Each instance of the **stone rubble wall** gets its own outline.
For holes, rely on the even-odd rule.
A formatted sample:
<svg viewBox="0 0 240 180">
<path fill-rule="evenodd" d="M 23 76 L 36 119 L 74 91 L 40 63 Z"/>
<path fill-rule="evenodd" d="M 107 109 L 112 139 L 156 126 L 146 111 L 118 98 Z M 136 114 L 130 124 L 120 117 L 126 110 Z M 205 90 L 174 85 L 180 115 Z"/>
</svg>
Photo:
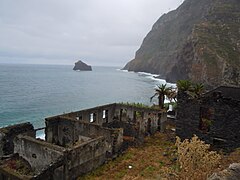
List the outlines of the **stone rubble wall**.
<svg viewBox="0 0 240 180">
<path fill-rule="evenodd" d="M 240 178 L 240 163 L 234 163 L 230 165 L 229 168 L 226 169 L 220 172 L 216 173 L 215 173 L 207 179 L 210 180 L 239 180 Z"/>
</svg>

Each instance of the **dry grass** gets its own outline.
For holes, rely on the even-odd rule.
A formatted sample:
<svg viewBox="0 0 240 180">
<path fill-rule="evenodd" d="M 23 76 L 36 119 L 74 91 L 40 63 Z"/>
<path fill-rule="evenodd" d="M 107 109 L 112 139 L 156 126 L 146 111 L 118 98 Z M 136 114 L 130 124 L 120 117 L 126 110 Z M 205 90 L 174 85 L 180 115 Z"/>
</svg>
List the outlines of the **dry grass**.
<svg viewBox="0 0 240 180">
<path fill-rule="evenodd" d="M 151 137 L 147 137 L 143 146 L 135 148 L 129 148 L 126 153 L 119 157 L 113 160 L 98 168 L 91 173 L 83 177 L 79 178 L 79 180 L 86 180 L 90 179 L 97 180 L 121 179 L 126 180 L 132 180 L 155 179 L 159 179 L 163 180 L 167 179 L 169 180 L 182 179 L 186 179 L 188 178 L 181 175 L 180 168 L 176 160 L 177 156 L 177 150 L 174 142 L 169 141 L 173 137 L 168 134 L 157 133 Z M 240 162 L 240 149 L 238 149 L 232 153 L 227 155 L 221 154 L 221 158 L 220 163 L 221 165 L 211 170 L 216 172 L 226 168 L 233 162 Z M 189 178 L 198 180 L 202 178 L 193 178 Z M 133 168 L 129 168 L 130 165 Z"/>
<path fill-rule="evenodd" d="M 176 143 L 178 155 L 178 161 L 180 165 L 180 169 L 179 178 L 182 179 L 203 179 L 201 180 L 207 179 L 207 177 L 211 175 L 213 172 L 219 165 L 221 157 L 218 153 L 214 151 L 210 151 L 210 144 L 205 144 L 203 140 L 202 142 L 195 134 L 190 140 L 186 139 L 182 142 L 181 141 L 179 137 L 177 137 Z"/>
<path fill-rule="evenodd" d="M 176 149 L 174 143 L 169 141 L 166 135 L 158 133 L 151 137 L 147 137 L 145 140 L 144 146 L 139 147 L 135 148 L 129 148 L 125 154 L 112 161 L 109 162 L 88 175 L 87 175 L 78 179 L 97 179 L 95 180 L 110 179 L 158 179 L 170 176 L 174 176 L 174 173 L 176 169 L 176 155 L 175 157 Z"/>
</svg>

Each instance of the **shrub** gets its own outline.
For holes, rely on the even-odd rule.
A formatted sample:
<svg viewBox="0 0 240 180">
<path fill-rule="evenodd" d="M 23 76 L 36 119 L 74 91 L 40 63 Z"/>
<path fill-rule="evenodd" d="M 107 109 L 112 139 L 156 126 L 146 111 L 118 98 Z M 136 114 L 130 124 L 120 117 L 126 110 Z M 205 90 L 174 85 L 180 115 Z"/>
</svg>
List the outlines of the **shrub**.
<svg viewBox="0 0 240 180">
<path fill-rule="evenodd" d="M 202 142 L 196 135 L 194 135 L 191 140 L 185 139 L 182 143 L 180 138 L 178 136 L 176 142 L 178 157 L 178 161 L 180 168 L 180 179 L 205 179 L 211 174 L 214 169 L 219 163 L 220 159 L 220 155 L 213 151 L 209 150 L 210 146 L 209 144 L 205 144 L 203 140 Z"/>
</svg>

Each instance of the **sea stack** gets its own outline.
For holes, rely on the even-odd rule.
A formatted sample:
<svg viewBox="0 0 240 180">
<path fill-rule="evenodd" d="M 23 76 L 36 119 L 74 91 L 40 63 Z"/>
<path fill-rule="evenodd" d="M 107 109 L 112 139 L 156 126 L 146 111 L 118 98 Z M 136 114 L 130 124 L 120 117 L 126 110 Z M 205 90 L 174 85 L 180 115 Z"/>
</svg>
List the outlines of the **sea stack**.
<svg viewBox="0 0 240 180">
<path fill-rule="evenodd" d="M 92 71 L 92 67 L 89 65 L 88 65 L 80 60 L 76 62 L 74 67 L 73 70 L 74 70 L 77 71 L 75 70 L 84 71 Z"/>
</svg>

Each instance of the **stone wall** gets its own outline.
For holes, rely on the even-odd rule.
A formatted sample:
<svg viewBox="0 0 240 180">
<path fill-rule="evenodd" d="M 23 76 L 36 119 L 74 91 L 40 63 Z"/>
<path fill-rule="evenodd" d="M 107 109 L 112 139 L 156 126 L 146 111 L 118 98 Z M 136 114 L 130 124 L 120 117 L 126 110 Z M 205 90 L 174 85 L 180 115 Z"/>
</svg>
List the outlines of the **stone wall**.
<svg viewBox="0 0 240 180">
<path fill-rule="evenodd" d="M 177 114 L 176 121 L 176 133 L 181 139 L 185 139 L 190 138 L 195 134 L 199 136 L 202 134 L 199 129 L 200 115 L 200 105 L 198 100 L 196 99 L 190 99 L 186 94 L 182 94 L 182 96 L 178 96 Z"/>
<path fill-rule="evenodd" d="M 114 116 L 114 120 L 104 126 L 118 128 L 123 128 L 124 130 L 124 136 L 141 137 L 146 135 L 147 134 L 151 134 L 155 133 L 159 128 L 160 130 L 161 118 L 160 120 L 161 113 L 160 111 L 148 108 L 141 108 L 133 106 L 130 106 L 122 104 L 117 104 L 115 110 Z"/>
<path fill-rule="evenodd" d="M 100 137 L 89 141 L 75 146 L 70 150 L 69 149 L 67 157 L 67 161 L 68 175 L 67 173 L 68 178 L 66 179 L 74 179 L 80 176 L 81 175 L 91 171 L 104 163 L 106 159 L 106 151 L 108 151 L 104 137 Z"/>
<path fill-rule="evenodd" d="M 17 153 L 26 160 L 27 160 L 35 172 L 40 172 L 47 168 L 51 164 L 52 164 L 57 161 L 63 157 L 64 148 L 48 143 L 44 141 L 37 140 L 31 137 L 22 135 L 18 135 L 14 140 L 14 153 Z"/>
<path fill-rule="evenodd" d="M 149 108 L 142 108 L 130 105 L 125 104 L 121 104 L 113 103 L 115 104 L 110 104 L 93 108 L 83 110 L 60 115 L 61 116 L 63 117 L 75 119 L 80 121 L 88 123 L 101 125 L 106 126 L 106 124 L 110 123 L 117 120 L 118 121 L 122 121 L 135 123 L 138 118 L 140 122 L 142 119 L 148 120 L 150 117 L 152 121 L 152 131 L 156 131 L 156 130 L 160 125 L 161 124 L 157 122 L 159 118 L 158 117 L 159 112 L 160 111 Z"/>
<path fill-rule="evenodd" d="M 29 123 L 21 123 L 23 124 L 18 124 L 6 127 L 0 129 L 0 157 L 11 154 L 14 152 L 14 147 L 13 140 L 16 136 L 20 134 L 24 134 L 33 137 L 35 137 L 35 133 L 33 125 Z"/>
<path fill-rule="evenodd" d="M 46 131 L 45 129 L 46 136 L 46 140 L 47 142 L 56 144 L 65 147 L 71 147 L 75 145 L 75 143 L 79 143 L 80 140 L 84 141 L 84 139 L 88 140 L 89 138 L 93 139 L 97 137 L 102 136 L 105 138 L 108 147 L 108 152 L 111 154 L 118 152 L 120 150 L 123 139 L 122 140 L 123 133 L 123 129 L 119 128 L 111 129 L 95 124 L 86 123 L 81 121 L 69 118 L 63 117 L 52 117 L 54 118 L 50 118 L 46 119 Z"/>
<path fill-rule="evenodd" d="M 216 96 L 213 94 L 209 94 L 205 96 L 198 99 L 191 99 L 185 95 L 178 97 L 178 112 L 176 122 L 176 131 L 177 135 L 183 139 L 187 138 L 191 138 L 193 134 L 195 134 L 208 143 L 215 145 L 215 147 L 230 149 L 240 147 L 240 129 L 239 131 L 240 123 L 240 101 L 233 99 L 220 96 Z"/>
<path fill-rule="evenodd" d="M 14 141 L 15 147 L 15 151 L 22 157 L 29 162 L 34 171 L 34 175 L 24 176 L 14 173 L 14 171 L 8 171 L 1 167 L 0 170 L 0 178 L 22 179 L 51 180 L 61 180 L 74 179 L 94 169 L 103 164 L 106 160 L 106 153 L 108 149 L 105 137 L 100 137 L 93 139 L 89 139 L 82 143 L 80 142 L 71 148 L 65 148 L 58 146 L 50 144 L 46 142 L 34 139 L 30 137 L 26 136 L 19 135 Z"/>
<path fill-rule="evenodd" d="M 123 136 L 128 136 L 132 137 L 139 142 L 143 141 L 145 135 L 154 134 L 157 130 L 164 129 L 164 124 L 166 120 L 166 114 L 157 110 L 149 108 L 143 108 L 129 105 L 125 104 L 110 104 L 93 108 L 87 109 L 58 116 L 49 118 L 46 118 L 46 138 L 48 142 L 54 143 L 63 146 L 70 146 L 80 139 L 81 136 L 93 138 L 97 136 L 104 136 L 107 140 L 110 145 L 114 141 L 115 146 L 113 151 L 117 153 L 120 149 L 120 145 L 122 142 L 119 137 L 121 136 L 118 131 L 118 138 L 109 138 L 109 132 L 110 130 L 112 135 L 119 128 L 123 129 Z"/>
<path fill-rule="evenodd" d="M 122 104 L 117 104 L 115 110 L 114 121 L 123 122 L 124 122 L 125 126 L 132 126 L 136 131 L 137 135 L 144 134 L 144 135 L 147 133 L 151 134 L 155 133 L 159 128 L 160 130 L 161 122 L 161 112 L 158 110 L 156 110 L 148 108 L 141 108 L 133 106 L 130 106 Z M 127 134 L 126 135 L 130 133 L 131 135 L 130 129 L 126 127 L 126 133 L 123 134 Z M 132 132 L 133 135 L 136 132 Z"/>
<path fill-rule="evenodd" d="M 124 142 L 128 142 L 128 138 L 134 142 L 143 140 L 145 135 L 154 134 L 161 126 L 161 122 L 165 122 L 165 119 L 162 112 L 149 108 L 143 108 L 121 104 L 111 104 L 70 113 L 48 118 L 46 118 L 45 123 L 46 123 L 45 134 L 46 141 L 35 139 L 35 132 L 32 125 L 29 124 L 13 126 L 7 129 L 0 129 L 0 140 L 3 142 L 1 137 L 7 137 L 11 140 L 12 144 L 10 153 L 18 154 L 30 164 L 34 171 L 34 175 L 30 179 L 44 179 L 48 180 L 53 179 L 73 179 L 94 169 L 104 163 L 109 158 L 113 158 L 120 154 L 123 149 Z M 1 173 L 2 167 L 0 167 L 0 177 L 4 174 L 4 177 L 12 177 L 11 173 Z M 6 143 L 0 143 L 3 147 Z"/>
<path fill-rule="evenodd" d="M 96 107 L 82 110 L 61 115 L 61 116 L 71 118 L 82 121 L 83 122 L 94 124 L 102 125 L 102 124 L 111 122 L 114 118 L 114 114 L 115 110 L 117 104 L 115 102 L 114 104 L 110 104 Z"/>
<path fill-rule="evenodd" d="M 66 148 L 55 145 L 26 136 L 19 135 L 14 141 L 15 147 L 15 153 L 17 153 L 22 157 L 29 162 L 35 173 L 34 179 L 74 179 L 79 176 L 90 171 L 103 164 L 106 160 L 107 153 L 109 149 L 109 145 L 104 137 L 98 137 L 94 139 L 88 139 L 84 142 L 77 142 L 74 146 L 70 148 Z"/>
</svg>

